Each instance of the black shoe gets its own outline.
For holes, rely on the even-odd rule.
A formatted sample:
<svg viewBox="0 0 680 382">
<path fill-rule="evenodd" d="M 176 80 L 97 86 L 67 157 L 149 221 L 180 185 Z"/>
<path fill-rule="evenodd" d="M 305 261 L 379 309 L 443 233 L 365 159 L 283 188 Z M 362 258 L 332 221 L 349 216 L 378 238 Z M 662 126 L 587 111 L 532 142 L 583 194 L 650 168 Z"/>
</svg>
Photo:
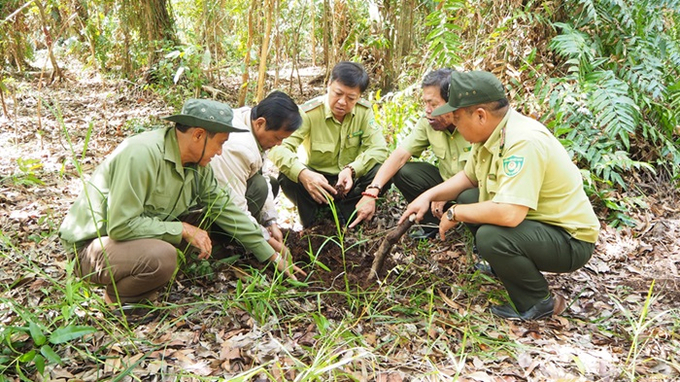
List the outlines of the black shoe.
<svg viewBox="0 0 680 382">
<path fill-rule="evenodd" d="M 509 304 L 491 307 L 490 309 L 493 314 L 506 319 L 526 321 L 536 320 L 550 316 L 552 316 L 554 308 L 554 300 L 551 294 L 549 297 L 539 302 L 526 311 L 521 313 L 518 312 Z"/>
<path fill-rule="evenodd" d="M 159 315 L 159 311 L 152 306 L 136 304 L 126 304 L 121 307 L 111 307 L 111 313 L 120 319 L 126 320 L 128 324 L 135 324 L 140 325 L 148 323 L 155 320 Z"/>
<path fill-rule="evenodd" d="M 479 272 L 488 276 L 495 277 L 496 275 L 495 271 L 493 269 L 486 260 L 481 260 L 474 264 L 475 271 L 479 271 Z"/>
<path fill-rule="evenodd" d="M 439 228 L 427 227 L 425 228 L 421 227 L 417 227 L 411 231 L 408 235 L 411 239 L 418 240 L 423 240 L 430 239 L 436 237 L 439 232 Z"/>
</svg>

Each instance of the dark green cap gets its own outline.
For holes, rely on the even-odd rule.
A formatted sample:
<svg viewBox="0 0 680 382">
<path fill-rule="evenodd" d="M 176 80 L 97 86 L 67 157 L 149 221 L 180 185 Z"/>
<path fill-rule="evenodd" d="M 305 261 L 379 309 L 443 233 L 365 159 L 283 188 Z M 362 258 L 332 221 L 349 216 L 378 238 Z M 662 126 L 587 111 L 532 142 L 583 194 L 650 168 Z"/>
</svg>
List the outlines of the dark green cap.
<svg viewBox="0 0 680 382">
<path fill-rule="evenodd" d="M 184 104 L 180 114 L 163 117 L 162 119 L 182 124 L 191 127 L 199 127 L 214 133 L 241 132 L 246 132 L 247 130 L 233 127 L 233 110 L 227 104 L 211 100 L 199 99 L 188 99 Z"/>
<path fill-rule="evenodd" d="M 484 71 L 472 71 L 464 72 L 454 71 L 451 75 L 449 87 L 449 96 L 448 103 L 437 108 L 430 115 L 437 116 L 455 111 L 461 108 L 500 100 L 506 98 L 505 92 L 501 83 L 492 73 Z"/>
</svg>

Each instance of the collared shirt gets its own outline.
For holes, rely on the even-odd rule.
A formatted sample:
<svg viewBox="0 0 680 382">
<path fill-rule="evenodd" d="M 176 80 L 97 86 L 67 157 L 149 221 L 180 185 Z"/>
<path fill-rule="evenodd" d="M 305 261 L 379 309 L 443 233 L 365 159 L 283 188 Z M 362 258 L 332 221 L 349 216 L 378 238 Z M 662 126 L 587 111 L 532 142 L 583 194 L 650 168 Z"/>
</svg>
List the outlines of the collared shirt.
<svg viewBox="0 0 680 382">
<path fill-rule="evenodd" d="M 444 180 L 448 179 L 457 173 L 463 170 L 471 150 L 471 144 L 464 139 L 455 129 L 453 133 L 448 130 L 438 131 L 431 128 L 427 118 L 421 118 L 411 132 L 399 146 L 407 151 L 414 157 L 418 157 L 430 146 L 437 160 L 436 166 L 438 167 L 440 174 Z"/>
<path fill-rule="evenodd" d="M 370 104 L 366 101 L 360 100 L 341 122 L 334 117 L 330 108 L 327 95 L 323 95 L 308 102 L 301 107 L 301 113 L 303 120 L 301 127 L 289 137 L 283 140 L 282 144 L 270 150 L 269 157 L 282 173 L 292 180 L 297 182 L 299 173 L 307 167 L 321 173 L 333 175 L 338 174 L 345 166 L 349 165 L 355 170 L 357 178 L 362 176 L 377 164 L 383 162 L 387 158 L 388 152 L 382 130 L 376 122 Z M 297 157 L 297 150 L 300 145 L 304 148 L 307 158 L 305 163 Z"/>
<path fill-rule="evenodd" d="M 249 132 L 230 134 L 229 139 L 224 143 L 221 155 L 213 157 L 210 163 L 219 184 L 223 187 L 231 187 L 234 201 L 255 223 L 262 224 L 278 218 L 271 187 L 268 182 L 268 194 L 260 216 L 254 217 L 250 214 L 245 196 L 246 192 L 247 182 L 251 177 L 261 172 L 266 156 L 253 132 L 250 107 L 244 107 L 234 110 L 233 123 L 235 127 L 247 130 Z M 263 228 L 263 234 L 267 240 L 270 235 Z"/>
<path fill-rule="evenodd" d="M 178 217 L 194 207 L 206 207 L 209 221 L 213 221 L 230 234 L 261 261 L 268 259 L 275 251 L 263 238 L 259 226 L 253 223 L 234 202 L 230 193 L 219 187 L 210 167 L 182 166 L 175 127 L 142 133 L 124 140 L 119 147 L 99 165 L 85 186 L 82 194 L 77 198 L 60 227 L 60 237 L 70 247 L 78 247 L 99 236 L 107 236 L 114 240 L 123 241 L 146 238 L 160 239 L 175 245 L 181 242 L 183 226 Z"/>
<path fill-rule="evenodd" d="M 473 151 L 464 171 L 471 181 L 478 183 L 480 193 L 479 200 L 520 205 L 530 208 L 525 219 L 538 221 L 563 228 L 574 238 L 595 244 L 599 231 L 599 221 L 583 188 L 583 180 L 579 171 L 560 142 L 541 123 L 510 109 L 486 142 L 473 144 Z"/>
</svg>

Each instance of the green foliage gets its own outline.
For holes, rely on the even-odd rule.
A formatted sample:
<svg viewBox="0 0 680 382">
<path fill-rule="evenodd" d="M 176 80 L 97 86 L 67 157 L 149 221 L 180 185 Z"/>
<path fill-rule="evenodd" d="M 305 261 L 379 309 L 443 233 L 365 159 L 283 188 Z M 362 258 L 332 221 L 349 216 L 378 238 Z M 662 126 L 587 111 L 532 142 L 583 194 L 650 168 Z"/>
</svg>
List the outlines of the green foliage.
<svg viewBox="0 0 680 382">
<path fill-rule="evenodd" d="M 449 0 L 443 2 L 442 7 L 435 10 L 427 16 L 425 24 L 431 31 L 426 37 L 427 44 L 429 45 L 429 67 L 452 67 L 462 62 L 461 52 L 462 42 L 460 38 L 460 33 L 461 28 L 459 23 L 460 19 L 456 17 L 461 10 L 465 9 L 466 2 L 463 0 Z"/>
<path fill-rule="evenodd" d="M 393 92 L 387 94 L 383 96 L 380 91 L 376 92 L 373 101 L 372 99 L 376 121 L 382 127 L 388 146 L 392 149 L 396 148 L 398 143 L 405 138 L 415 126 L 423 113 L 422 109 L 422 105 L 416 98 L 415 91 L 419 93 L 420 87 L 412 86 L 403 91 Z"/>
<path fill-rule="evenodd" d="M 582 167 L 589 168 L 587 190 L 597 196 L 612 211 L 610 218 L 613 225 L 633 223 L 623 213 L 636 204 L 630 200 L 609 197 L 618 190 L 628 190 L 627 175 L 642 171 L 653 173 L 660 166 L 668 169 L 676 179 L 679 174 L 680 156 L 674 136 L 679 120 L 677 110 L 672 107 L 677 101 L 677 78 L 680 68 L 677 44 L 677 31 L 670 26 L 680 20 L 680 4 L 672 2 L 644 1 L 574 0 L 565 2 L 565 8 L 579 10 L 567 21 L 553 23 L 560 32 L 549 45 L 564 61 L 565 76 L 549 81 L 553 89 L 548 96 L 548 109 L 552 111 L 546 116 L 547 124 L 575 155 Z"/>
<path fill-rule="evenodd" d="M 73 274 L 73 265 L 68 265 L 67 270 L 66 281 L 64 285 L 58 283 L 40 270 L 41 276 L 47 278 L 64 298 L 58 302 L 59 307 L 42 305 L 40 309 L 34 309 L 17 304 L 13 299 L 0 298 L 0 307 L 12 313 L 13 319 L 4 318 L 8 324 L 0 329 L 0 375 L 14 373 L 23 381 L 30 381 L 29 376 L 35 371 L 44 376 L 47 365 L 63 365 L 62 359 L 57 352 L 59 347 L 66 346 L 96 331 L 93 327 L 77 324 L 78 317 L 73 313 L 86 298 L 82 293 L 82 281 L 76 281 Z M 37 269 L 35 264 L 28 259 L 24 258 L 21 266 L 30 269 Z M 54 309 L 49 315 L 44 316 L 44 312 Z"/>
<path fill-rule="evenodd" d="M 0 179 L 0 185 L 6 182 L 21 186 L 32 186 L 45 184 L 42 180 L 38 178 L 36 172 L 42 168 L 42 162 L 38 159 L 31 159 L 17 158 L 16 162 L 18 167 L 13 173 L 14 174 L 1 178 Z"/>
</svg>

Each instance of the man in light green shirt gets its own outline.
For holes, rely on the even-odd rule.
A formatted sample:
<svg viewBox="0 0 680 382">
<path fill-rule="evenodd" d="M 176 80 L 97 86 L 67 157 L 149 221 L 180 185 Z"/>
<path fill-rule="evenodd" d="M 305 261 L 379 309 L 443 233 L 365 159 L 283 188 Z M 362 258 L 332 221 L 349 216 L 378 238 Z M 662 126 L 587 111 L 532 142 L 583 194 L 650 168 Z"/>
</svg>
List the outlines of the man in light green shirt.
<svg viewBox="0 0 680 382">
<path fill-rule="evenodd" d="M 423 192 L 441 183 L 463 169 L 472 146 L 456 130 L 454 126 L 445 122 L 442 117 L 432 117 L 430 113 L 440 106 L 446 104 L 448 97 L 448 91 L 451 69 L 440 69 L 428 73 L 422 81 L 422 97 L 425 107 L 425 116 L 419 120 L 412 132 L 405 139 L 389 156 L 377 173 L 372 183 L 365 191 L 364 197 L 356 204 L 357 216 L 350 226 L 352 228 L 364 220 L 370 220 L 375 213 L 378 194 L 392 180 L 409 203 Z M 434 237 L 438 231 L 437 226 L 444 210 L 444 202 L 435 201 L 420 223 L 429 225 L 422 230 L 415 231 L 412 237 L 419 238 Z M 436 158 L 436 166 L 425 162 L 406 162 L 412 157 L 418 157 L 430 147 Z"/>
<path fill-rule="evenodd" d="M 201 260 L 210 257 L 213 243 L 205 230 L 182 220 L 183 215 L 195 208 L 203 208 L 206 213 L 207 224 L 214 223 L 231 235 L 261 261 L 270 260 L 290 277 L 294 278 L 293 272 L 305 273 L 289 263 L 288 255 L 281 256 L 266 242 L 260 230 L 234 202 L 232 196 L 218 185 L 208 164 L 211 158 L 221 152 L 223 144 L 232 132 L 243 132 L 232 125 L 233 111 L 225 104 L 209 100 L 189 99 L 180 114 L 164 118 L 177 123 L 175 127 L 150 131 L 128 138 L 98 166 L 90 179 L 85 183 L 83 193 L 77 198 L 60 227 L 59 233 L 66 249 L 76 254 L 77 270 L 80 275 L 92 282 L 106 285 L 105 300 L 110 303 L 119 302 L 136 302 L 146 299 L 169 281 L 177 266 L 177 247 L 182 240 L 198 249 Z"/>
<path fill-rule="evenodd" d="M 368 85 L 368 75 L 360 64 L 350 62 L 339 62 L 332 71 L 327 94 L 309 101 L 301 107 L 303 120 L 302 126 L 279 146 L 272 148 L 268 156 L 280 171 L 279 182 L 284 193 L 297 207 L 304 228 L 312 226 L 323 211 L 328 209 L 329 200 L 334 199 L 341 220 L 348 221 L 354 212 L 354 207 L 364 189 L 370 184 L 378 169 L 387 156 L 387 149 L 381 128 L 377 124 L 370 104 L 360 98 Z M 297 157 L 297 150 L 301 144 L 307 156 L 306 162 Z"/>
<path fill-rule="evenodd" d="M 552 315 L 555 304 L 547 282 L 541 271 L 560 273 L 572 272 L 585 265 L 592 255 L 599 232 L 599 223 L 584 189 L 580 172 L 560 142 L 539 122 L 522 115 L 510 108 L 502 84 L 492 73 L 480 71 L 452 72 L 448 104 L 437 109 L 431 114 L 445 116 L 473 146 L 471 156 L 463 170 L 442 184 L 424 193 L 409 205 L 400 221 L 415 213 L 417 220 L 421 219 L 433 200 L 458 200 L 441 219 L 439 231 L 441 236 L 460 222 L 464 222 L 473 232 L 480 256 L 488 262 L 507 290 L 512 304 L 491 307 L 491 312 L 506 319 L 533 320 Z"/>
</svg>

